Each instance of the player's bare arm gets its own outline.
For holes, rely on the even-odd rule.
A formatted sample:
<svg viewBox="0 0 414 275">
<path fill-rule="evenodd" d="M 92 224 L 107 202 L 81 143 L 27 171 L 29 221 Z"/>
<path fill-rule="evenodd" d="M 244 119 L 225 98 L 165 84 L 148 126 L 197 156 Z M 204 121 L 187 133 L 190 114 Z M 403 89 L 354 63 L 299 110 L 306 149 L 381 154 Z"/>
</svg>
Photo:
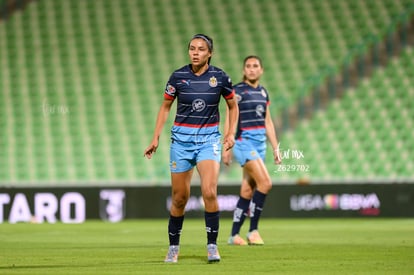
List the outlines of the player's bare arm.
<svg viewBox="0 0 414 275">
<path fill-rule="evenodd" d="M 228 113 L 228 127 L 225 131 L 224 139 L 223 143 L 225 151 L 229 150 L 230 149 L 234 146 L 235 142 L 235 131 L 238 119 L 239 114 L 237 101 L 236 101 L 235 97 L 234 97 L 230 99 L 226 99 L 228 110 L 227 115 Z"/>
<path fill-rule="evenodd" d="M 279 142 L 278 144 L 277 136 L 271 116 L 269 108 L 267 108 L 266 116 L 265 120 L 266 134 L 270 143 L 271 143 L 273 149 L 273 153 L 274 159 L 275 164 L 281 164 L 282 161 L 281 156 L 279 150 Z"/>
<path fill-rule="evenodd" d="M 158 113 L 153 138 L 150 145 L 146 148 L 143 155 L 149 159 L 151 159 L 153 154 L 155 153 L 158 147 L 159 142 L 159 138 L 161 134 L 162 130 L 167 119 L 172 106 L 173 100 L 169 99 L 164 99 Z"/>
</svg>

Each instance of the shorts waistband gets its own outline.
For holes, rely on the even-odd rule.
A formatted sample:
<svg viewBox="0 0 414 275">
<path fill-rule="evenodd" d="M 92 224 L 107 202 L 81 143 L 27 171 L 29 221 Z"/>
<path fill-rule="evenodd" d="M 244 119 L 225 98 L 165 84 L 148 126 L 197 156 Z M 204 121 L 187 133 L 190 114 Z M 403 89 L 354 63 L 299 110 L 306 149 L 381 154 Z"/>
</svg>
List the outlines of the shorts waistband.
<svg viewBox="0 0 414 275">
<path fill-rule="evenodd" d="M 193 145 L 200 145 L 209 143 L 212 144 L 216 144 L 221 142 L 221 138 L 215 137 L 201 137 L 198 139 L 193 140 L 195 141 L 182 141 L 171 138 L 171 143 L 177 143 Z"/>
</svg>

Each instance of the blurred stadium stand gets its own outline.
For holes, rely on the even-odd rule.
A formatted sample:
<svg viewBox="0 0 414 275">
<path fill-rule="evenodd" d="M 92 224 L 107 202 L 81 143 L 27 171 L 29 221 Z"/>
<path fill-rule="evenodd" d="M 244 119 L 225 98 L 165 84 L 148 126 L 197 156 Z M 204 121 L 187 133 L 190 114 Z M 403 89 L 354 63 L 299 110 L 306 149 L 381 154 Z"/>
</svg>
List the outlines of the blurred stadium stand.
<svg viewBox="0 0 414 275">
<path fill-rule="evenodd" d="M 169 183 L 169 130 L 173 117 L 172 113 L 164 130 L 156 157 L 149 161 L 143 158 L 143 151 L 150 141 L 165 83 L 173 70 L 188 62 L 186 46 L 192 34 L 202 32 L 211 35 L 215 41 L 215 53 L 212 63 L 228 72 L 236 83 L 241 79 L 242 60 L 247 55 L 256 54 L 264 58 L 265 74 L 261 83 L 271 92 L 271 106 L 285 158 L 282 170 L 273 165 L 269 154 L 266 162 L 274 182 L 382 182 L 413 181 L 414 121 L 414 5 L 412 0 L 365 0 L 263 1 L 221 0 L 201 1 L 184 0 L 62 1 L 51 0 L 31 1 L 2 1 L 0 27 L 0 180 L 1 186 L 134 185 L 163 185 Z M 240 168 L 222 168 L 221 182 L 229 184 L 240 181 Z"/>
</svg>

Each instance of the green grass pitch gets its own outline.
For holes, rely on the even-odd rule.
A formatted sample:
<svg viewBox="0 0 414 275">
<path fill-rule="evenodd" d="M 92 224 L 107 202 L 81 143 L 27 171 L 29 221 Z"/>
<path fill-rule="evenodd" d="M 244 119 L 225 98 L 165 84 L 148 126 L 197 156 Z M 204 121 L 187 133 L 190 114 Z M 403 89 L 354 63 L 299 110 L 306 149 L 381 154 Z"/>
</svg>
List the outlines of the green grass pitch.
<svg viewBox="0 0 414 275">
<path fill-rule="evenodd" d="M 168 247 L 167 230 L 167 219 L 159 220 L 130 220 L 113 224 L 100 221 L 88 221 L 83 224 L 0 224 L 0 274 L 234 274 L 261 274 L 265 273 L 278 274 L 414 274 L 414 219 L 380 219 L 376 218 L 358 219 L 262 219 L 259 229 L 265 242 L 265 246 L 256 246 L 234 247 L 226 244 L 231 225 L 231 219 L 221 219 L 218 244 L 222 259 L 220 263 L 207 264 L 206 247 L 206 237 L 203 219 L 185 219 L 178 264 L 167 264 L 163 262 Z M 242 229 L 242 235 L 245 235 L 249 221 Z"/>
</svg>

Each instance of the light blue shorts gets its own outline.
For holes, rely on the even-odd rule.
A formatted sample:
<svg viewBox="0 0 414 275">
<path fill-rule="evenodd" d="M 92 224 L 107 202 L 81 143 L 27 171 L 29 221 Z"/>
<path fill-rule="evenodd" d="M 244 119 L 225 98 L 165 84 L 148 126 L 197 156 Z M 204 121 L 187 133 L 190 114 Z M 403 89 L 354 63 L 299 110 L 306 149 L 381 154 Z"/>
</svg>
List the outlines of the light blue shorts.
<svg viewBox="0 0 414 275">
<path fill-rule="evenodd" d="M 250 160 L 255 160 L 261 158 L 264 162 L 265 160 L 266 148 L 266 142 L 258 141 L 256 141 L 252 139 L 247 139 L 245 138 L 240 140 L 238 139 L 235 144 L 233 148 L 233 152 L 234 156 L 237 161 L 242 167 Z"/>
<path fill-rule="evenodd" d="M 185 143 L 174 140 L 172 141 L 170 151 L 170 172 L 175 173 L 185 172 L 193 168 L 199 162 L 205 160 L 213 160 L 220 163 L 221 159 L 221 147 L 220 136 L 215 137 L 211 137 L 208 141 L 198 143 L 194 142 L 185 142 Z"/>
</svg>

